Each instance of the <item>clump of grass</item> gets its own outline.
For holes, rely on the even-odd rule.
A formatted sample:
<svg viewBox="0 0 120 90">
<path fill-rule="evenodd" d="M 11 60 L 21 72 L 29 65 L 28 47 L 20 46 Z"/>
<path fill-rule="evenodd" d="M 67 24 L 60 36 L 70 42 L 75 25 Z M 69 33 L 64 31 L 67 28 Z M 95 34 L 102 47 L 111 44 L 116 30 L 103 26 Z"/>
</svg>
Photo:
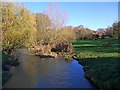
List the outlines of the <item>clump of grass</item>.
<svg viewBox="0 0 120 90">
<path fill-rule="evenodd" d="M 10 67 L 13 66 L 18 66 L 19 64 L 17 60 L 13 60 L 13 56 L 10 55 L 3 52 L 2 53 L 2 86 L 8 79 L 9 81 L 9 79 L 12 75 L 12 73 L 10 73 Z M 10 59 L 11 59 L 11 60 L 10 61 Z"/>
</svg>

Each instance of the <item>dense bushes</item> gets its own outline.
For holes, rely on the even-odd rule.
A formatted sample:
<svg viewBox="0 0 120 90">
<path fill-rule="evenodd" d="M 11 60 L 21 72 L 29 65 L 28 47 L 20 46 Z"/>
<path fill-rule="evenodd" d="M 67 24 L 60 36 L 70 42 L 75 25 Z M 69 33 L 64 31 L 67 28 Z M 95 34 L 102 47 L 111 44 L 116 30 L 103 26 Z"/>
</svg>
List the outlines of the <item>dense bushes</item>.
<svg viewBox="0 0 120 90">
<path fill-rule="evenodd" d="M 18 3 L 17 3 L 6 2 L 2 3 L 2 29 L 3 41 L 2 46 L 3 51 L 8 52 L 6 53 L 12 54 L 14 51 L 23 46 L 25 46 L 29 48 L 33 48 L 34 47 L 39 46 L 43 48 L 43 49 L 47 49 L 42 47 L 50 46 L 54 44 L 57 44 L 63 42 L 68 42 L 73 39 L 75 38 L 75 34 L 72 30 L 68 30 L 70 29 L 66 27 L 63 27 L 63 25 L 59 26 L 59 27 L 61 28 L 57 28 L 58 26 L 54 26 L 53 22 L 56 25 L 58 24 L 58 22 L 54 22 L 52 21 L 50 16 L 48 14 L 44 13 L 30 14 L 30 11 L 26 8 L 23 6 L 18 4 Z M 64 24 L 63 22 L 62 24 Z"/>
<path fill-rule="evenodd" d="M 79 26 L 77 28 L 76 26 L 73 30 L 75 31 L 76 35 L 76 40 L 85 40 L 88 39 L 86 40 L 93 39 L 93 31 L 89 29 L 82 26 L 83 27 Z"/>
<path fill-rule="evenodd" d="M 3 47 L 3 51 L 6 51 L 8 53 L 13 53 L 11 52 L 18 48 L 22 46 L 25 46 L 28 41 L 28 38 L 30 38 L 29 35 L 30 37 L 30 33 L 32 29 L 32 23 L 30 23 L 31 21 L 31 16 L 29 10 L 28 10 L 24 7 L 17 4 L 15 3 L 6 2 L 2 3 L 2 9 L 1 7 L 2 13 L 2 29 L 3 41 L 2 45 Z"/>
<path fill-rule="evenodd" d="M 55 47 L 51 49 L 51 51 L 58 52 L 63 52 L 61 53 L 66 52 L 71 52 L 72 53 L 73 52 L 73 48 L 72 44 L 71 44 L 68 42 L 64 42 L 60 43 L 56 45 L 55 46 Z"/>
</svg>

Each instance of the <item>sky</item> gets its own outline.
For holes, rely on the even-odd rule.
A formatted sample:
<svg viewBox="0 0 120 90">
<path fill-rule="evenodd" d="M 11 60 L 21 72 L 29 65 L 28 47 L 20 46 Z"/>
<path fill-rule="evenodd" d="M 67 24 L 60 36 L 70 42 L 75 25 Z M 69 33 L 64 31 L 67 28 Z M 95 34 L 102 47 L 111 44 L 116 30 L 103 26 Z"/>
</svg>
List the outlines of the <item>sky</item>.
<svg viewBox="0 0 120 90">
<path fill-rule="evenodd" d="M 66 24 L 67 25 L 76 26 L 83 25 L 85 27 L 89 28 L 93 30 L 97 30 L 99 28 L 105 28 L 112 25 L 112 24 L 118 20 L 118 3 L 116 2 L 57 2 L 52 4 L 57 4 L 57 6 L 59 6 L 61 10 L 66 12 L 68 16 L 68 18 Z M 32 12 L 30 13 L 37 13 L 42 12 L 47 8 L 50 3 L 51 2 L 23 2 L 22 4 L 26 7 Z"/>
</svg>

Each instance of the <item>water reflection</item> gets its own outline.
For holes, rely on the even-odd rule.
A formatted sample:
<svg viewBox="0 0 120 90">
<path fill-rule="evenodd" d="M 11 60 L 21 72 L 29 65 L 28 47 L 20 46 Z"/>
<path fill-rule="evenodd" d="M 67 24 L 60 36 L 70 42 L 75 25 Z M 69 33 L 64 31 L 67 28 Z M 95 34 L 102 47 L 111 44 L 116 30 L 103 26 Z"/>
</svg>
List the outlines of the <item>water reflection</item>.
<svg viewBox="0 0 120 90">
<path fill-rule="evenodd" d="M 66 61 L 62 58 L 64 57 L 52 58 L 48 58 L 50 59 L 44 58 L 40 59 L 39 57 L 36 57 L 32 55 L 27 55 L 23 54 L 20 58 L 20 63 L 21 63 L 19 67 L 14 68 L 14 73 L 12 77 L 4 86 L 4 88 L 93 88 L 93 87 L 84 77 L 84 72 L 81 65 L 79 65 L 77 61 L 73 60 Z"/>
</svg>

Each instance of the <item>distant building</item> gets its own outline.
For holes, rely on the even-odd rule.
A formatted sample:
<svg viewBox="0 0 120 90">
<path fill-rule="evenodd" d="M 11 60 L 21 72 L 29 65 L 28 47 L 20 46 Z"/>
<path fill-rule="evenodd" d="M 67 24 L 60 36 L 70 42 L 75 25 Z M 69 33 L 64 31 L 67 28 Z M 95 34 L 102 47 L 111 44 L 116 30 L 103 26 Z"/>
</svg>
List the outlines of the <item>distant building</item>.
<svg viewBox="0 0 120 90">
<path fill-rule="evenodd" d="M 103 38 L 103 33 L 98 31 L 93 31 L 93 35 L 96 36 L 94 35 L 98 35 L 98 38 L 101 39 Z"/>
</svg>

